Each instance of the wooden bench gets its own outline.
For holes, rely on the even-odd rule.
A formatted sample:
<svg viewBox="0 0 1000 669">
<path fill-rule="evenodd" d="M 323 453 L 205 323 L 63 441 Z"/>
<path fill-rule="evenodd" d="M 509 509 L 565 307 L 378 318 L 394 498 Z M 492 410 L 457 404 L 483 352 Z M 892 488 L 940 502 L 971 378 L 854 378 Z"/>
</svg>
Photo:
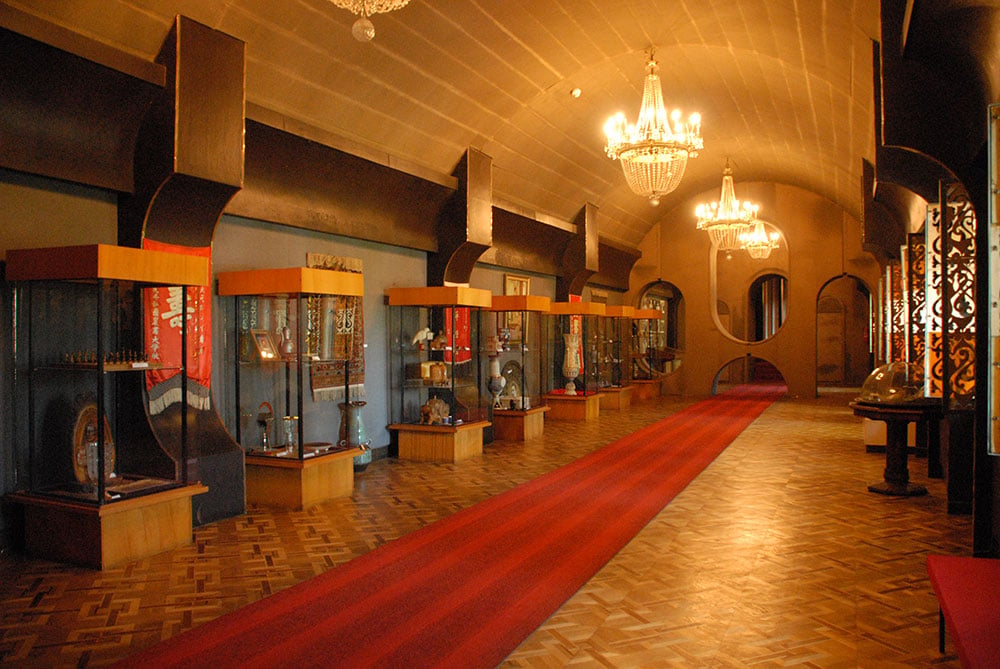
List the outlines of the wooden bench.
<svg viewBox="0 0 1000 669">
<path fill-rule="evenodd" d="M 952 639 L 963 667 L 974 669 L 989 667 L 1000 667 L 1000 560 L 994 559 L 937 555 L 928 555 L 927 568 L 931 583 L 939 602 L 939 650 L 945 652 L 945 627 Z"/>
</svg>

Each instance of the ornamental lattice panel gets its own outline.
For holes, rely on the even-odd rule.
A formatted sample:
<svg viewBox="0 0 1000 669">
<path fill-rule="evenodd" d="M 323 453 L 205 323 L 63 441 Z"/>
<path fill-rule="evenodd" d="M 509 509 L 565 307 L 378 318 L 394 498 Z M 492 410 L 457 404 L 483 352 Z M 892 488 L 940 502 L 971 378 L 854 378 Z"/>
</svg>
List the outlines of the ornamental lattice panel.
<svg viewBox="0 0 1000 669">
<path fill-rule="evenodd" d="M 961 183 L 952 182 L 941 184 L 941 201 L 947 205 L 942 208 L 942 250 L 944 254 L 943 271 L 943 317 L 947 356 L 943 360 L 944 396 L 949 409 L 973 409 L 975 404 L 976 270 L 976 217 L 968 192 Z"/>
<path fill-rule="evenodd" d="M 925 282 L 924 393 L 925 397 L 943 397 L 943 373 L 942 336 L 944 312 L 943 291 L 941 219 L 941 208 L 937 205 L 929 205 L 925 222 Z"/>
<path fill-rule="evenodd" d="M 907 236 L 905 275 L 906 279 L 907 311 L 907 362 L 923 361 L 925 350 L 925 340 L 926 276 L 925 267 L 926 241 L 923 234 L 915 233 Z M 918 366 L 922 375 L 923 369 L 922 364 Z"/>
</svg>

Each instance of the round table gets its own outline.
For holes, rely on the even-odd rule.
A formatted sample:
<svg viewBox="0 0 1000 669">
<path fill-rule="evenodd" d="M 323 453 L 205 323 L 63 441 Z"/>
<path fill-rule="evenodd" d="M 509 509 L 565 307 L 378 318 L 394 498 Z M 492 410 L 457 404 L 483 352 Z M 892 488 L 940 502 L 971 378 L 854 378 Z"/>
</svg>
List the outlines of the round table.
<svg viewBox="0 0 1000 669">
<path fill-rule="evenodd" d="M 904 404 L 882 404 L 857 401 L 850 404 L 855 415 L 871 419 L 886 422 L 886 467 L 884 473 L 884 481 L 867 486 L 868 490 L 875 493 L 897 496 L 916 496 L 928 494 L 926 487 L 910 483 L 907 459 L 907 423 L 932 420 L 941 413 L 941 402 L 932 400 L 925 402 L 912 402 Z"/>
</svg>

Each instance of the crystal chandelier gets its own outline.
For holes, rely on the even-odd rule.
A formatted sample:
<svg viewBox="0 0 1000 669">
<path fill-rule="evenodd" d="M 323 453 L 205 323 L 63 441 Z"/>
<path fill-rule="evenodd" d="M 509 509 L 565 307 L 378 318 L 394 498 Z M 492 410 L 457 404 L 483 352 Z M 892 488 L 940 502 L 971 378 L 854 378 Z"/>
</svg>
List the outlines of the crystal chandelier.
<svg viewBox="0 0 1000 669">
<path fill-rule="evenodd" d="M 773 250 L 777 249 L 780 244 L 780 232 L 767 230 L 768 224 L 761 220 L 757 220 L 740 235 L 740 244 L 753 259 L 760 260 L 767 259 Z"/>
<path fill-rule="evenodd" d="M 628 124 L 625 115 L 620 112 L 609 118 L 603 128 L 607 138 L 606 153 L 610 158 L 619 160 L 627 182 L 633 192 L 649 198 L 651 205 L 657 205 L 661 197 L 675 190 L 682 179 L 688 158 L 695 157 L 704 146 L 700 131 L 700 114 L 691 114 L 686 122 L 682 122 L 680 110 L 674 110 L 669 118 L 663 100 L 658 66 L 650 49 L 640 113 L 635 125 Z"/>
<path fill-rule="evenodd" d="M 702 203 L 696 207 L 697 229 L 707 231 L 712 242 L 720 251 L 733 251 L 742 247 L 741 234 L 748 231 L 755 219 L 759 206 L 747 201 L 742 202 L 736 199 L 732 171 L 728 158 L 724 171 L 720 198 L 718 202 Z"/>
<path fill-rule="evenodd" d="M 359 41 L 366 42 L 372 40 L 376 34 L 374 26 L 368 17 L 377 13 L 383 13 L 403 8 L 408 4 L 409 0 L 330 0 L 338 7 L 346 9 L 359 16 L 352 27 L 352 35 Z"/>
</svg>

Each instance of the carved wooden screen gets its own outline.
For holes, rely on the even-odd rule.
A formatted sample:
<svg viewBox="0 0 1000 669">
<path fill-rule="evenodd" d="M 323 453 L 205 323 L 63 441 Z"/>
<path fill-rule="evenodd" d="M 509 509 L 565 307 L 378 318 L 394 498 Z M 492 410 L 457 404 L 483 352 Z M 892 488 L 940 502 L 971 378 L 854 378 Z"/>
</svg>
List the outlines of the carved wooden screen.
<svg viewBox="0 0 1000 669">
<path fill-rule="evenodd" d="M 947 326 L 945 330 L 945 356 L 943 365 L 944 395 L 948 407 L 954 409 L 973 409 L 975 404 L 975 341 L 976 319 L 975 287 L 976 277 L 976 217 L 968 192 L 960 182 L 941 184 L 941 200 L 944 204 L 941 225 L 944 257 L 943 268 L 943 321 Z"/>
<path fill-rule="evenodd" d="M 940 207 L 936 204 L 928 206 L 925 224 L 925 333 L 924 396 L 929 397 L 943 397 L 943 357 L 942 353 L 943 311 L 941 215 Z"/>
<path fill-rule="evenodd" d="M 907 352 L 906 339 L 905 311 L 902 267 L 900 263 L 893 263 L 886 267 L 884 284 L 885 292 L 885 356 L 887 362 L 905 360 Z"/>
<path fill-rule="evenodd" d="M 923 362 L 925 347 L 925 295 L 926 291 L 925 280 L 925 258 L 926 242 L 923 233 L 909 234 L 907 238 L 905 274 L 906 278 L 907 314 L 907 362 Z M 923 369 L 922 363 L 919 367 L 922 375 Z"/>
<path fill-rule="evenodd" d="M 994 455 L 1000 455 L 1000 297 L 1000 258 L 997 253 L 1000 248 L 1000 105 L 992 103 L 989 107 L 988 142 L 988 166 L 990 185 L 988 224 L 989 255 L 988 280 L 990 312 L 989 317 L 989 352 L 990 368 L 987 385 L 988 405 L 988 451 Z"/>
</svg>

